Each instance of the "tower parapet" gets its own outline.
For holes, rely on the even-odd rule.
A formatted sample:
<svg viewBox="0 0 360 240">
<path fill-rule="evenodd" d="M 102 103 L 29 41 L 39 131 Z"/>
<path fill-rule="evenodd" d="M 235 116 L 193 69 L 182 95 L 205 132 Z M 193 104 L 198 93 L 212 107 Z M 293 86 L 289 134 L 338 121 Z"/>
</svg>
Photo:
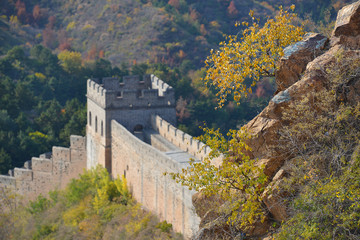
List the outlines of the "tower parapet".
<svg viewBox="0 0 360 240">
<path fill-rule="evenodd" d="M 111 121 L 115 120 L 131 132 L 137 132 L 145 128 L 151 128 L 150 119 L 152 114 L 159 115 L 171 124 L 176 125 L 175 96 L 174 89 L 154 75 L 144 75 L 143 77 L 135 76 L 129 76 L 123 77 L 122 81 L 116 78 L 89 79 L 87 83 L 87 109 L 88 113 L 87 134 L 87 164 L 88 168 L 94 167 L 99 164 L 111 171 Z"/>
<path fill-rule="evenodd" d="M 175 93 L 173 88 L 155 76 L 153 75 L 145 75 L 141 80 L 139 76 L 130 76 L 124 77 L 122 83 L 116 78 L 103 78 L 101 81 L 97 79 L 89 79 L 87 83 L 87 97 L 92 100 L 104 109 L 131 109 L 148 108 L 175 107 Z"/>
</svg>

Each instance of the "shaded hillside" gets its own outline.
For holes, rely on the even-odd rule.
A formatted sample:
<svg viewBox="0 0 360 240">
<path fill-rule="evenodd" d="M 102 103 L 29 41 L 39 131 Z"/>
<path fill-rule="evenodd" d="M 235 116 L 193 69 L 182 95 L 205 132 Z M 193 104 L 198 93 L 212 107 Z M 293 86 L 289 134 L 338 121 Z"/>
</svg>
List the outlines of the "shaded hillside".
<svg viewBox="0 0 360 240">
<path fill-rule="evenodd" d="M 18 37 L 13 35 L 10 31 L 10 27 L 7 23 L 2 20 L 0 20 L 0 41 L 2 42 L 0 50 L 1 54 L 2 53 L 16 45 L 24 44 L 24 43 L 21 38 Z"/>
<path fill-rule="evenodd" d="M 41 42 L 48 47 L 61 50 L 71 49 L 82 52 L 83 58 L 92 59 L 100 57 L 106 57 L 114 64 L 126 63 L 131 64 L 145 62 L 159 62 L 169 64 L 173 66 L 179 65 L 183 60 L 188 59 L 194 64 L 194 68 L 201 67 L 211 48 L 216 48 L 219 42 L 223 40 L 223 34 L 235 34 L 240 30 L 234 27 L 234 22 L 249 20 L 248 12 L 253 9 L 256 17 L 272 16 L 282 4 L 286 9 L 294 2 L 285 0 L 279 1 L 259 1 L 228 0 L 192 1 L 176 0 L 110 1 L 103 0 L 97 1 L 84 1 L 80 0 L 64 1 L 22 1 L 2 0 L 4 8 L 1 10 L 8 20 L 15 21 L 12 16 L 16 16 L 19 23 L 32 25 L 33 40 L 29 43 Z M 308 17 L 317 22 L 334 20 L 336 11 L 348 0 L 331 0 L 323 1 L 303 0 L 296 2 L 298 14 L 302 17 Z M 33 29 L 41 29 L 41 34 Z"/>
<path fill-rule="evenodd" d="M 93 65 L 81 66 L 81 56 L 77 66 L 71 61 L 71 66 L 77 70 L 71 73 L 63 66 L 63 62 L 48 49 L 39 44 L 30 49 L 17 46 L 13 48 L 0 58 L 0 172 L 5 173 L 12 167 L 19 167 L 32 157 L 51 150 L 52 145 L 68 146 L 70 134 L 85 135 L 86 114 L 85 101 L 86 81 L 89 76 L 104 75 L 121 75 L 120 68 L 113 69 L 110 63 L 103 60 L 96 61 Z"/>
</svg>

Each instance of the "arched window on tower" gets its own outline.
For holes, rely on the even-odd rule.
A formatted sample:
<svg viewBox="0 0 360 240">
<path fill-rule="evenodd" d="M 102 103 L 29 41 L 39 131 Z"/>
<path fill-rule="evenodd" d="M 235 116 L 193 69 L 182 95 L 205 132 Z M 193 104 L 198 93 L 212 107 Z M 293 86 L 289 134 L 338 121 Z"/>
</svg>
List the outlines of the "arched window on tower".
<svg viewBox="0 0 360 240">
<path fill-rule="evenodd" d="M 89 112 L 89 119 L 88 119 L 90 127 L 92 124 L 92 116 L 90 110 Z"/>
<path fill-rule="evenodd" d="M 97 115 L 95 118 L 95 132 L 97 132 Z"/>
<path fill-rule="evenodd" d="M 101 121 L 101 136 L 103 136 L 103 121 Z"/>
</svg>

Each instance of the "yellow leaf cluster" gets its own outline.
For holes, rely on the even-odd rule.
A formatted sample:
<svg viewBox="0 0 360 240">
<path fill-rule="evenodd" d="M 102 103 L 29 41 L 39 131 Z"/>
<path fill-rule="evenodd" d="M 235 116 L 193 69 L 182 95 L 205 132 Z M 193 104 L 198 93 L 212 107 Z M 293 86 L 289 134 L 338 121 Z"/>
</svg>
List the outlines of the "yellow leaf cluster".
<svg viewBox="0 0 360 240">
<path fill-rule="evenodd" d="M 66 30 L 67 31 L 74 29 L 76 25 L 76 22 L 74 21 L 72 21 L 67 25 Z"/>
<path fill-rule="evenodd" d="M 58 58 L 60 60 L 61 64 L 65 71 L 71 74 L 78 72 L 82 67 L 82 60 L 81 53 L 78 52 L 65 50 L 59 53 Z"/>
<path fill-rule="evenodd" d="M 261 194 L 263 191 L 267 178 L 263 172 L 263 166 L 256 166 L 256 159 L 252 159 L 244 153 L 251 150 L 245 142 L 252 137 L 244 127 L 239 130 L 230 130 L 227 135 L 228 139 L 217 130 L 206 128 L 203 129 L 205 133 L 199 139 L 206 143 L 212 150 L 207 158 L 200 162 L 192 161 L 187 169 L 183 169 L 181 173 L 169 173 L 175 180 L 190 188 L 203 193 L 208 196 L 217 195 L 223 200 L 227 202 L 227 206 L 221 209 L 220 213 L 226 215 L 229 224 L 235 225 L 243 230 L 247 230 L 255 222 L 259 220 L 263 220 L 264 213 L 261 205 L 262 199 Z M 221 166 L 216 166 L 212 164 L 212 160 L 220 155 L 224 158 Z"/>
<path fill-rule="evenodd" d="M 205 78 L 207 85 L 213 86 L 218 90 L 217 95 L 220 107 L 224 104 L 228 96 L 234 94 L 234 101 L 239 101 L 242 96 L 246 96 L 253 91 L 251 89 L 262 76 L 273 76 L 278 61 L 283 55 L 283 48 L 300 40 L 305 33 L 302 28 L 292 24 L 292 20 L 295 18 L 296 14 L 283 10 L 281 6 L 279 12 L 273 20 L 269 18 L 262 28 L 260 27 L 259 20 L 254 18 L 253 12 L 250 12 L 253 22 L 251 26 L 246 22 L 236 24 L 237 26 L 242 25 L 247 27 L 240 35 L 232 36 L 234 35 L 227 36 L 226 41 L 221 42 L 219 50 L 211 50 L 211 54 L 205 62 L 207 67 L 207 75 Z M 244 83 L 250 80 L 251 84 Z M 294 6 L 289 9 L 293 10 Z"/>
</svg>

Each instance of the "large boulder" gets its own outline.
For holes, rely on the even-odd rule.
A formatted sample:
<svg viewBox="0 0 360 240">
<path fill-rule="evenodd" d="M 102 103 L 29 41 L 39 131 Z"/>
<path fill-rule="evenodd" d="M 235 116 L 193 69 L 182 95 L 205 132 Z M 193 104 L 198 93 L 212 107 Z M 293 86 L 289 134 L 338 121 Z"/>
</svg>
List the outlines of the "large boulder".
<svg viewBox="0 0 360 240">
<path fill-rule="evenodd" d="M 332 35 L 336 37 L 343 36 L 356 36 L 360 35 L 360 1 L 358 1 L 354 3 L 346 6 L 341 9 L 338 13 L 336 21 L 334 30 Z"/>
<path fill-rule="evenodd" d="M 309 33 L 304 36 L 303 40 L 296 43 L 284 49 L 284 55 L 281 59 L 279 68 L 274 75 L 276 75 L 277 93 L 286 89 L 300 79 L 301 75 L 305 70 L 308 63 L 321 54 L 325 47 L 328 40 L 325 36 L 317 33 Z"/>
<path fill-rule="evenodd" d="M 289 214 L 287 212 L 287 206 L 282 199 L 288 194 L 279 187 L 281 183 L 281 182 L 286 175 L 286 171 L 284 169 L 280 169 L 276 174 L 273 179 L 264 192 L 262 196 L 264 204 L 265 204 L 268 210 L 276 221 L 281 222 L 286 220 Z"/>
<path fill-rule="evenodd" d="M 340 44 L 347 48 L 356 49 L 360 48 L 360 1 L 355 2 L 355 3 L 348 5 L 341 9 L 338 13 L 337 18 L 331 39 L 331 45 L 334 46 Z"/>
</svg>

